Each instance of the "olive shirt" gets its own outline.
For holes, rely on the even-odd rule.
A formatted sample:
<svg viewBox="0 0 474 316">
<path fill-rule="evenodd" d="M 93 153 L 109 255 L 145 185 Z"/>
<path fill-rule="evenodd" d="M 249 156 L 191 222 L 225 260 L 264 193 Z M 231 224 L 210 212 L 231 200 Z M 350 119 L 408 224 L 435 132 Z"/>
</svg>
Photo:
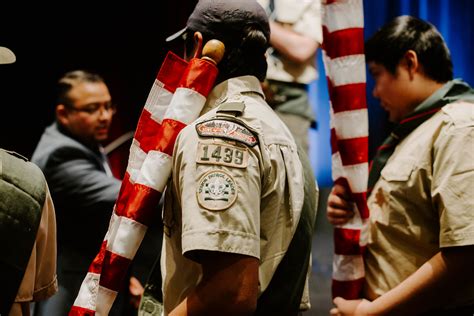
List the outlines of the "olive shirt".
<svg viewBox="0 0 474 316">
<path fill-rule="evenodd" d="M 366 260 L 366 279 L 371 292 L 381 295 L 398 285 L 438 252 L 441 248 L 474 245 L 474 104 L 461 101 L 447 105 L 412 132 L 399 144 L 383 169 L 368 201 L 371 212 L 368 248 Z M 461 306 L 474 303 L 474 284 L 467 284 L 457 293 L 452 293 L 452 306 Z"/>
<path fill-rule="evenodd" d="M 197 121 L 183 129 L 176 141 L 173 157 L 172 177 L 166 191 L 163 217 L 165 236 L 162 252 L 162 271 L 165 315 L 178 305 L 198 283 L 202 275 L 201 266 L 192 260 L 195 250 L 205 250 L 241 254 L 260 259 L 259 274 L 259 295 L 266 289 L 294 234 L 301 212 L 304 194 L 303 189 L 304 180 L 302 167 L 293 138 L 284 124 L 265 102 L 259 81 L 254 76 L 244 76 L 224 81 L 215 87 L 208 98 L 202 115 Z M 220 112 L 222 103 L 231 103 L 244 106 L 242 113 Z"/>
</svg>

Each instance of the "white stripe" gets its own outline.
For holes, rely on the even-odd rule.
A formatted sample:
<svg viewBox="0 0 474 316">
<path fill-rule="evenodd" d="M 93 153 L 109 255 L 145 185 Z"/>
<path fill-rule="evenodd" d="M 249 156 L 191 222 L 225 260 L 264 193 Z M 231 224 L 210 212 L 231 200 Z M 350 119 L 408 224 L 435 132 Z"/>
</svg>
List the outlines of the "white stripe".
<svg viewBox="0 0 474 316">
<path fill-rule="evenodd" d="M 91 310 L 96 311 L 96 303 L 99 285 L 99 281 L 100 275 L 98 274 L 88 272 L 82 283 L 81 287 L 77 296 L 74 302 L 74 306 L 80 307 Z"/>
<path fill-rule="evenodd" d="M 327 27 L 329 32 L 332 32 L 344 29 L 351 28 L 363 28 L 364 24 L 363 7 L 362 0 L 340 0 L 324 6 L 323 24 Z"/>
<path fill-rule="evenodd" d="M 332 59 L 328 58 L 324 52 L 326 75 L 331 80 L 333 87 L 344 85 L 356 83 L 366 83 L 365 54 L 352 55 L 340 57 Z"/>
<path fill-rule="evenodd" d="M 337 152 L 332 155 L 332 176 L 333 180 L 335 180 L 342 177 L 347 179 L 350 186 L 352 192 L 357 193 L 361 193 L 366 192 L 367 185 L 368 171 L 368 163 L 363 163 L 352 165 L 343 166 L 342 163 L 341 157 L 339 152 Z"/>
<path fill-rule="evenodd" d="M 186 88 L 177 88 L 165 115 L 165 118 L 173 119 L 177 121 L 181 122 L 187 125 L 197 119 L 206 101 L 205 97 L 194 90 Z"/>
<path fill-rule="evenodd" d="M 349 183 L 351 187 L 352 192 L 357 193 L 361 193 L 366 192 L 368 175 L 368 163 L 362 163 L 354 165 L 344 166 L 344 172 Z"/>
<path fill-rule="evenodd" d="M 111 217 L 109 222 L 109 226 L 105 237 L 104 240 L 110 241 L 115 233 L 119 224 L 119 218 L 117 215 L 115 211 L 116 209 L 116 205 L 114 205 L 114 209 Z"/>
<path fill-rule="evenodd" d="M 115 235 L 113 240 L 107 244 L 107 250 L 121 256 L 131 260 L 133 259 L 142 241 L 147 230 L 147 226 L 144 225 L 132 219 L 126 217 L 120 216 L 118 224 L 118 229 Z"/>
<path fill-rule="evenodd" d="M 149 151 L 140 171 L 139 177 L 137 178 L 136 182 L 147 186 L 152 188 L 162 193 L 166 185 L 169 176 L 171 172 L 172 164 L 171 157 L 163 152 L 157 151 Z"/>
<path fill-rule="evenodd" d="M 356 280 L 364 277 L 365 276 L 363 259 L 361 255 L 342 255 L 334 254 L 333 259 L 333 279 L 340 281 L 347 281 Z"/>
<path fill-rule="evenodd" d="M 134 139 L 131 146 L 127 169 L 127 172 L 130 176 L 131 182 L 135 182 L 138 177 L 140 170 L 147 155 L 140 147 L 140 146 L 139 142 L 135 139 Z"/>
<path fill-rule="evenodd" d="M 368 112 L 366 108 L 362 109 L 354 110 L 335 113 L 335 115 L 332 111 L 331 123 L 335 129 L 337 138 L 340 140 L 364 137 L 368 137 Z"/>
<path fill-rule="evenodd" d="M 106 316 L 108 315 L 110 310 L 117 295 L 117 292 L 113 291 L 102 286 L 99 286 L 97 302 L 96 316 Z"/>
<path fill-rule="evenodd" d="M 154 83 L 150 91 L 146 101 L 144 109 L 151 113 L 152 118 L 157 122 L 161 123 L 167 108 L 168 107 L 173 96 L 173 93 L 165 89 L 163 83 L 156 79 L 155 79 Z"/>
</svg>

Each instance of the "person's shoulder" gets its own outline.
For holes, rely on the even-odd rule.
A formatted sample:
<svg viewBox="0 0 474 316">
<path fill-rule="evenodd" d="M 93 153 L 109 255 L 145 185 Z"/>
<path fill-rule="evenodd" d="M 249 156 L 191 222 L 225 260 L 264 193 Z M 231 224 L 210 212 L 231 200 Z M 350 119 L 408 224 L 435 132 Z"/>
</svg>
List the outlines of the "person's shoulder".
<svg viewBox="0 0 474 316">
<path fill-rule="evenodd" d="M 0 153 L 1 175 L 2 179 L 15 185 L 21 188 L 26 192 L 35 192 L 35 187 L 44 187 L 46 183 L 44 175 L 40 168 L 35 164 L 31 162 L 25 157 L 18 153 L 11 151 L 0 149 Z"/>
<path fill-rule="evenodd" d="M 474 103 L 461 100 L 456 102 L 448 104 L 442 108 L 442 113 L 444 117 L 444 121 L 450 126 L 455 127 L 468 127 L 466 126 L 474 127 Z"/>
</svg>

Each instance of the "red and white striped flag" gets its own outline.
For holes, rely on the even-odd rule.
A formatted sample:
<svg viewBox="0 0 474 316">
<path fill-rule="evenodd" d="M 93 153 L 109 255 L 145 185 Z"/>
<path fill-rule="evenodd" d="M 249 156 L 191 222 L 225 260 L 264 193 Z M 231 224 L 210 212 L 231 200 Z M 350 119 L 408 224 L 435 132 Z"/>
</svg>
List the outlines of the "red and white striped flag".
<svg viewBox="0 0 474 316">
<path fill-rule="evenodd" d="M 363 259 L 363 255 L 367 240 L 367 221 L 369 214 L 366 202 L 366 194 L 368 174 L 368 116 L 366 102 L 366 80 L 364 46 L 364 29 L 363 4 L 362 0 L 326 0 L 323 8 L 323 58 L 327 77 L 331 109 L 332 177 L 334 181 L 347 187 L 355 203 L 355 217 L 345 225 L 334 228 L 334 245 L 332 293 L 333 297 L 340 296 L 347 299 L 361 298 L 361 291 L 365 276 Z"/>
<path fill-rule="evenodd" d="M 101 249 L 91 264 L 69 315 L 107 315 L 115 299 L 129 267 L 141 243 L 149 225 L 161 215 L 158 204 L 171 172 L 172 153 L 176 137 L 186 125 L 197 119 L 206 101 L 207 96 L 213 87 L 218 71 L 214 64 L 206 60 L 194 58 L 188 63 L 170 52 L 163 63 L 152 87 L 139 120 L 130 151 L 127 169 Z"/>
</svg>

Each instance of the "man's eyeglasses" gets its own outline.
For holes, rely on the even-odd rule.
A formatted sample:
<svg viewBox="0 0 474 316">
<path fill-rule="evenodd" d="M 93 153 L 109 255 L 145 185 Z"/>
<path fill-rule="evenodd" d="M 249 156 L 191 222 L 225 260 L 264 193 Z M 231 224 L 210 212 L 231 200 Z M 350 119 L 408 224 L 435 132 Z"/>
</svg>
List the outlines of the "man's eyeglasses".
<svg viewBox="0 0 474 316">
<path fill-rule="evenodd" d="M 98 115 L 102 113 L 102 111 L 105 111 L 109 113 L 114 114 L 116 113 L 116 105 L 111 102 L 105 102 L 103 103 L 92 103 L 84 105 L 79 108 L 72 106 L 70 106 L 66 107 L 70 110 L 78 112 L 82 112 L 86 113 L 90 115 Z"/>
</svg>

